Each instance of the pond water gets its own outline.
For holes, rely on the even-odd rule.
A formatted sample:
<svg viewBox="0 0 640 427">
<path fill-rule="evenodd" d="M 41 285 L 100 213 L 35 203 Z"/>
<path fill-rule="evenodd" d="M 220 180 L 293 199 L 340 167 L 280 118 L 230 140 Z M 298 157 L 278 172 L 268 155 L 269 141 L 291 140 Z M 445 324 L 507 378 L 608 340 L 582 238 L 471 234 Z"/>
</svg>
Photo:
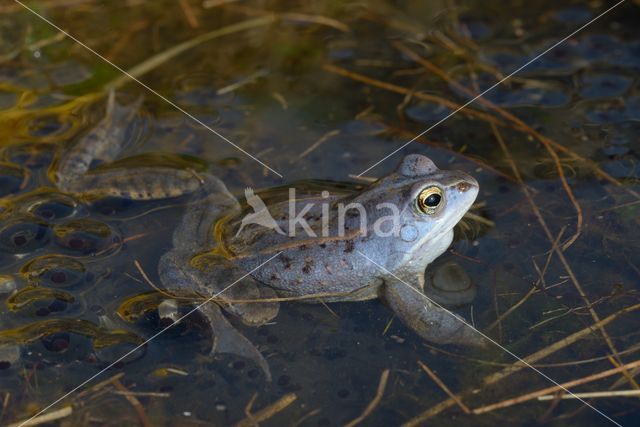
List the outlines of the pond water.
<svg viewBox="0 0 640 427">
<path fill-rule="evenodd" d="M 637 399 L 611 393 L 638 390 L 639 315 L 640 119 L 638 2 L 629 0 L 604 13 L 616 3 L 563 1 L 515 2 L 483 1 L 251 2 L 204 0 L 110 2 L 87 0 L 31 1 L 25 6 L 6 0 L 0 3 L 0 423 L 5 425 L 52 413 L 49 425 L 289 425 L 301 426 L 368 425 L 579 425 L 632 424 L 640 412 Z M 261 327 L 235 325 L 266 357 L 273 380 L 248 360 L 227 354 L 209 356 L 212 337 L 206 319 L 196 312 L 159 335 L 168 324 L 157 308 L 167 298 L 148 283 L 161 283 L 156 271 L 160 257 L 171 248 L 171 235 L 187 208 L 187 197 L 142 201 L 64 193 L 56 188 L 55 169 L 62 156 L 103 118 L 110 89 L 124 105 L 141 100 L 142 106 L 122 131 L 126 142 L 121 167 L 169 165 L 216 174 L 239 199 L 246 187 L 262 189 L 313 180 L 354 183 L 361 187 L 391 172 L 405 154 L 420 152 L 444 169 L 462 169 L 477 178 L 481 190 L 470 215 L 458 227 L 453 245 L 436 262 L 456 261 L 478 289 L 474 301 L 455 310 L 497 343 L 483 350 L 427 343 L 403 325 L 381 301 L 321 304 L 281 303 L 279 316 Z M 603 392 L 599 398 L 508 401 L 571 380 L 573 393 Z M 184 300 L 172 315 L 188 314 L 197 302 Z M 473 97 L 491 87 L 486 96 L 451 115 Z M 538 58 L 542 52 L 583 26 L 577 33 Z M 460 395 L 461 405 L 448 397 L 447 391 Z M 515 355 L 532 366 L 519 365 Z"/>
</svg>

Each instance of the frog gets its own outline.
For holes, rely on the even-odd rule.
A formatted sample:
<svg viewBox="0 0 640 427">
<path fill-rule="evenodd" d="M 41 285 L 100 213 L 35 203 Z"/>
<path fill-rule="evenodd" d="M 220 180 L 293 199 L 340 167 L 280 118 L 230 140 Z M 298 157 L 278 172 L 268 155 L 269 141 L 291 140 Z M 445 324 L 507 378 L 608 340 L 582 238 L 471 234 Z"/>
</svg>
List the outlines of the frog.
<svg viewBox="0 0 640 427">
<path fill-rule="evenodd" d="M 152 200 L 188 196 L 187 209 L 173 232 L 171 246 L 158 260 L 158 275 L 165 290 L 192 291 L 207 298 L 209 303 L 200 304 L 199 309 L 211 326 L 213 338 L 210 351 L 212 355 L 229 353 L 251 360 L 261 368 L 268 381 L 272 375 L 263 354 L 234 326 L 238 322 L 251 326 L 262 326 L 276 318 L 281 300 L 294 300 L 311 303 L 354 302 L 381 299 L 401 322 L 423 339 L 438 344 L 487 345 L 484 338 L 446 307 L 462 303 L 457 293 L 438 292 L 429 297 L 425 271 L 452 243 L 455 227 L 476 200 L 480 184 L 470 175 L 461 171 L 439 169 L 431 159 L 421 154 L 407 154 L 390 174 L 357 189 L 311 191 L 295 193 L 296 185 L 290 185 L 283 199 L 281 191 L 264 192 L 264 198 L 250 189 L 244 190 L 248 204 L 243 205 L 213 173 L 168 167 L 91 168 L 95 161 L 112 162 L 120 155 L 125 143 L 124 131 L 140 106 L 140 100 L 122 106 L 110 92 L 104 118 L 71 147 L 60 154 L 54 174 L 59 189 L 70 194 L 119 197 L 135 200 Z"/>
</svg>

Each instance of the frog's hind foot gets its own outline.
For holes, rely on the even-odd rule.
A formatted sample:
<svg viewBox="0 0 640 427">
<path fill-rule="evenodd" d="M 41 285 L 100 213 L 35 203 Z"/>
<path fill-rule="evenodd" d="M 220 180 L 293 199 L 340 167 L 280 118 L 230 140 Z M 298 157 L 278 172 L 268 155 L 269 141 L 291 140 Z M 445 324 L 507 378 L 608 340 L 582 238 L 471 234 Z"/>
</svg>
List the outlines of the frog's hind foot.
<svg viewBox="0 0 640 427">
<path fill-rule="evenodd" d="M 260 367 L 264 373 L 267 381 L 271 382 L 271 374 L 269 366 L 266 360 L 253 344 L 230 324 L 226 317 L 221 313 L 221 309 L 216 304 L 210 303 L 201 307 L 200 309 L 210 322 L 213 334 L 213 341 L 211 351 L 212 356 L 221 353 L 233 354 L 250 360 Z"/>
</svg>

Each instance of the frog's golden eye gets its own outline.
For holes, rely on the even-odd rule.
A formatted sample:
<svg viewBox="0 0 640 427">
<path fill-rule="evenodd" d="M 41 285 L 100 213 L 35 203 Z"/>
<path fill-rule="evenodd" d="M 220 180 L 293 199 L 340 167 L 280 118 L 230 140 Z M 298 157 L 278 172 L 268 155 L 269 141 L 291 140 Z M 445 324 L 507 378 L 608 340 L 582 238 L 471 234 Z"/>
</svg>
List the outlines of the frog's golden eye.
<svg viewBox="0 0 640 427">
<path fill-rule="evenodd" d="M 443 202 L 444 198 L 443 191 L 439 187 L 435 186 L 429 186 L 420 191 L 417 197 L 416 201 L 416 205 L 419 212 L 431 215 L 436 212 Z"/>
</svg>

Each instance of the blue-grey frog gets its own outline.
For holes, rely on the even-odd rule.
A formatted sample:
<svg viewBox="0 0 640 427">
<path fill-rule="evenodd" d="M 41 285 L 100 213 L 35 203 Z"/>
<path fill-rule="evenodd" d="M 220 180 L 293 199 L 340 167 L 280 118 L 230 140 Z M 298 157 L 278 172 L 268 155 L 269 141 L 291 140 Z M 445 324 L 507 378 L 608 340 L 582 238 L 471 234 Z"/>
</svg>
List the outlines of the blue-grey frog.
<svg viewBox="0 0 640 427">
<path fill-rule="evenodd" d="M 73 147 L 61 154 L 56 167 L 57 185 L 62 191 L 99 196 L 107 195 L 139 200 L 158 199 L 192 194 L 187 210 L 173 235 L 172 248 L 160 258 L 158 270 L 163 286 L 169 290 L 191 291 L 208 296 L 216 296 L 215 303 L 204 304 L 200 309 L 211 324 L 214 337 L 211 353 L 231 353 L 251 359 L 270 377 L 268 364 L 258 350 L 232 326 L 222 312 L 238 318 L 248 325 L 263 325 L 277 315 L 279 301 L 290 299 L 310 302 L 359 301 L 381 298 L 405 325 L 430 342 L 483 345 L 485 340 L 442 306 L 460 304 L 459 295 L 448 300 L 447 293 L 425 294 L 425 268 L 448 248 L 452 241 L 454 228 L 474 202 L 480 190 L 477 181 L 465 172 L 441 170 L 427 157 L 418 154 L 406 155 L 394 172 L 359 190 L 335 186 L 333 191 L 298 193 L 293 197 L 277 198 L 278 191 L 267 192 L 262 199 L 250 191 L 245 193 L 258 202 L 244 208 L 219 179 L 210 174 L 166 167 L 114 168 L 92 170 L 89 165 L 96 160 L 112 162 L 123 148 L 125 129 L 139 106 L 137 102 L 126 106 L 119 105 L 110 93 L 105 117 Z M 269 221 L 246 221 L 261 216 Z"/>
</svg>

